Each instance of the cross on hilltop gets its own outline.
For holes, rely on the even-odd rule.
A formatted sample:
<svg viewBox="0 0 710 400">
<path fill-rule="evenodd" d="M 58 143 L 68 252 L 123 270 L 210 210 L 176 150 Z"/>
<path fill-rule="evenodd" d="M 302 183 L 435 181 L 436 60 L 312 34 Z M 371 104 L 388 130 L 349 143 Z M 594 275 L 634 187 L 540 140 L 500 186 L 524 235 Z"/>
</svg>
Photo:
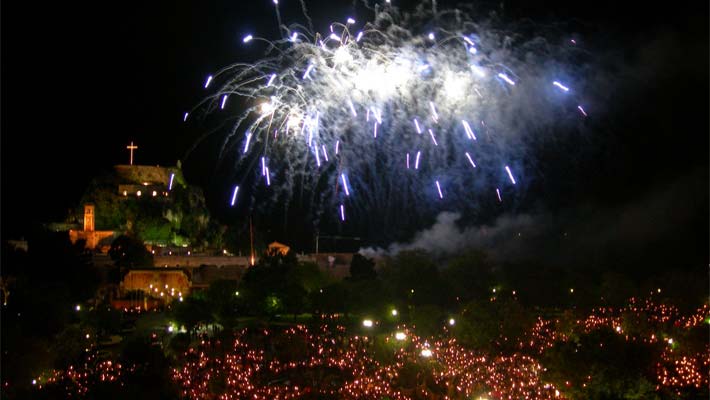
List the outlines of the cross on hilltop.
<svg viewBox="0 0 710 400">
<path fill-rule="evenodd" d="M 133 141 L 131 141 L 130 145 L 126 148 L 130 150 L 130 165 L 133 165 L 133 151 L 139 147 L 133 144 Z"/>
</svg>

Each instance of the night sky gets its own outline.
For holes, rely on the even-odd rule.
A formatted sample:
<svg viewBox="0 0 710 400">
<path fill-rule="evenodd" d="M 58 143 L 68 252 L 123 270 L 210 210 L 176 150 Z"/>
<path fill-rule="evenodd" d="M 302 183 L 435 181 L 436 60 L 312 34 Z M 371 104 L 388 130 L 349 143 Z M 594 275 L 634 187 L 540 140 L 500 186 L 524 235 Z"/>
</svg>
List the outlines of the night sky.
<svg viewBox="0 0 710 400">
<path fill-rule="evenodd" d="M 68 209 L 75 206 L 90 178 L 116 164 L 128 162 L 127 144 L 132 140 L 138 145 L 136 164 L 174 165 L 206 130 L 203 125 L 182 123 L 182 114 L 202 99 L 204 78 L 219 68 L 237 60 L 253 60 L 260 56 L 258 48 L 241 46 L 242 35 L 253 32 L 272 38 L 277 30 L 271 0 L 252 1 L 166 2 L 49 2 L 40 5 L 27 2 L 5 3 L 2 12 L 2 239 L 23 235 L 26 218 L 33 222 L 60 221 Z M 542 151 L 540 166 L 543 172 L 520 211 L 545 233 L 571 231 L 579 235 L 569 253 L 588 254 L 596 247 L 611 245 L 614 256 L 629 256 L 630 262 L 677 260 L 692 267 L 706 266 L 708 242 L 708 8 L 707 2 L 665 3 L 658 7 L 649 2 L 512 2 L 484 4 L 514 19 L 528 18 L 541 23 L 562 22 L 576 29 L 602 57 L 600 63 L 614 79 L 610 103 L 602 105 L 601 122 L 587 153 L 576 153 L 574 162 L 560 161 L 562 148 Z M 216 143 L 207 142 L 183 162 L 187 180 L 203 187 L 213 213 L 229 224 L 232 217 L 223 208 L 228 190 L 215 164 Z M 330 21 L 352 15 L 352 2 L 307 2 L 316 27 L 323 32 Z M 556 250 L 544 234 L 538 241 L 512 250 L 529 254 Z M 302 20 L 297 1 L 282 0 L 281 10 L 285 21 Z M 519 228 L 514 213 L 508 221 L 489 221 L 502 230 Z M 510 244 L 486 243 L 493 248 L 510 250 Z"/>
</svg>

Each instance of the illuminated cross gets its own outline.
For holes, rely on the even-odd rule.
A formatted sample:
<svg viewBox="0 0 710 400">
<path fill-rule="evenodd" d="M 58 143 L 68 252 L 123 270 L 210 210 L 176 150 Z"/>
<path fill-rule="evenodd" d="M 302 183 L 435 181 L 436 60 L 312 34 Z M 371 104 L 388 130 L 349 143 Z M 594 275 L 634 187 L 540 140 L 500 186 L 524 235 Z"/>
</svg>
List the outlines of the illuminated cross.
<svg viewBox="0 0 710 400">
<path fill-rule="evenodd" d="M 134 145 L 132 141 L 131 144 L 126 148 L 130 150 L 130 165 L 133 165 L 133 151 L 139 147 L 135 146 Z"/>
</svg>

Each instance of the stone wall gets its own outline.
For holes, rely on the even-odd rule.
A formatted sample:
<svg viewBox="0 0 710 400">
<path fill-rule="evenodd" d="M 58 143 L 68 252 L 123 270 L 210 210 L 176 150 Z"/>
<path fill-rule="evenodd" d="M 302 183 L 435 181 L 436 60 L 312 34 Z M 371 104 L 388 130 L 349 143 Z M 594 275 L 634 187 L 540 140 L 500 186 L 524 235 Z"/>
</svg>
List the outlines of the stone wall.
<svg viewBox="0 0 710 400">
<path fill-rule="evenodd" d="M 248 257 L 232 256 L 220 256 L 180 255 L 172 255 L 164 256 L 154 255 L 154 267 L 186 267 L 195 268 L 204 265 L 227 266 L 248 266 Z"/>
<path fill-rule="evenodd" d="M 240 281 L 248 268 L 247 266 L 225 266 L 205 265 L 198 268 L 192 269 L 192 288 L 206 288 L 213 282 L 219 280 L 227 280 Z"/>
<path fill-rule="evenodd" d="M 93 250 L 98 249 L 103 253 L 107 253 L 113 240 L 118 235 L 113 231 L 91 231 L 75 230 L 69 230 L 69 238 L 73 245 L 76 241 L 82 239 L 86 240 L 85 248 Z"/>
<path fill-rule="evenodd" d="M 163 298 L 167 301 L 179 298 L 179 295 L 185 296 L 190 292 L 191 283 L 189 278 L 185 271 L 178 269 L 159 269 L 142 269 L 130 270 L 123 279 L 120 285 L 121 292 L 126 293 L 127 291 L 138 290 L 151 293 L 151 295 L 157 298 Z"/>
<path fill-rule="evenodd" d="M 115 165 L 114 169 L 119 180 L 125 183 L 130 183 L 143 184 L 144 182 L 148 182 L 152 184 L 159 184 L 167 187 L 169 183 L 171 171 L 177 168 L 168 168 L 157 166 L 131 165 Z"/>
</svg>

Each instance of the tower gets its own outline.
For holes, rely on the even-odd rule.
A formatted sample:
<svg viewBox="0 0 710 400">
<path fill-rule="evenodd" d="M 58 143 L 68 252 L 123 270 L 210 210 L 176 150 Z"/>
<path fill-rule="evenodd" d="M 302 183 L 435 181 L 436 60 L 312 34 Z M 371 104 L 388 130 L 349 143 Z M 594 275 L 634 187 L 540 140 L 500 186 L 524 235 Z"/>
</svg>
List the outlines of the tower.
<svg viewBox="0 0 710 400">
<path fill-rule="evenodd" d="M 94 221 L 94 205 L 88 204 L 86 204 L 84 210 L 84 231 L 93 232 L 95 228 Z"/>
</svg>

